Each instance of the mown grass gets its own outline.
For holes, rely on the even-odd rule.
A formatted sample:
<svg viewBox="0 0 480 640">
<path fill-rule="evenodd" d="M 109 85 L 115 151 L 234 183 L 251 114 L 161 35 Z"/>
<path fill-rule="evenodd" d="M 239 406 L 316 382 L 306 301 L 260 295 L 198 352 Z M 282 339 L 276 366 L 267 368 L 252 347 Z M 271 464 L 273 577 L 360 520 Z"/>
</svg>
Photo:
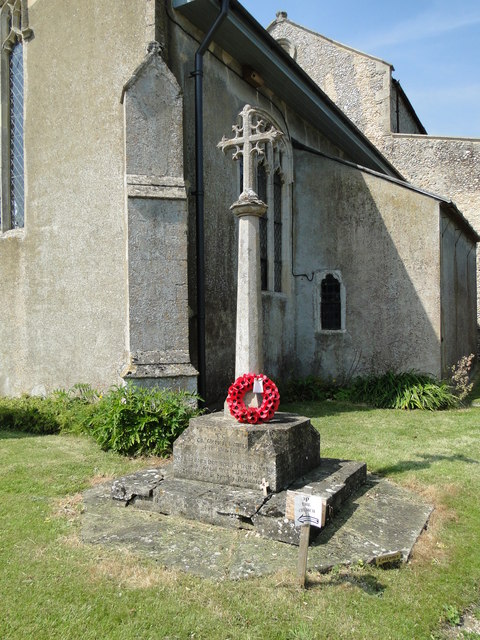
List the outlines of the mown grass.
<svg viewBox="0 0 480 640">
<path fill-rule="evenodd" d="M 429 528 L 417 545 L 413 560 L 405 567 L 387 570 L 371 567 L 342 568 L 327 575 L 309 574 L 309 587 L 304 591 L 294 586 L 294 567 L 279 575 L 239 582 L 216 583 L 165 570 L 147 559 L 80 543 L 79 536 L 81 501 L 79 493 L 97 479 L 113 477 L 153 463 L 148 459 L 129 460 L 103 451 L 90 439 L 68 435 L 31 436 L 9 432 L 0 433 L 0 639 L 78 640 L 229 639 L 311 640 L 324 638 L 423 639 L 442 638 L 442 622 L 479 600 L 480 554 L 478 547 L 480 528 L 480 409 L 473 408 L 435 413 L 376 410 L 335 402 L 291 404 L 287 409 L 310 416 L 322 435 L 322 455 L 366 460 L 369 470 L 420 492 L 437 507 Z"/>
</svg>

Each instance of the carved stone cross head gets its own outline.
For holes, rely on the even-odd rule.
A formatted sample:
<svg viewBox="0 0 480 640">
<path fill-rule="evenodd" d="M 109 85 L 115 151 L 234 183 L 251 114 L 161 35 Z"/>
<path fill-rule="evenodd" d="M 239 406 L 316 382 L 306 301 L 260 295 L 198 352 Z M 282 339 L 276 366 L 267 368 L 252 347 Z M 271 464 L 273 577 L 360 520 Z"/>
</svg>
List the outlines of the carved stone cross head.
<svg viewBox="0 0 480 640">
<path fill-rule="evenodd" d="M 265 145 L 269 142 L 273 144 L 283 136 L 283 133 L 277 130 L 265 114 L 247 104 L 239 114 L 239 123 L 232 126 L 234 137 L 228 139 L 224 136 L 217 146 L 224 152 L 233 148 L 233 159 L 236 160 L 243 156 L 244 167 L 243 172 L 244 177 L 243 182 L 243 188 L 244 192 L 250 192 L 254 190 L 255 155 L 262 156 L 265 152 Z"/>
</svg>

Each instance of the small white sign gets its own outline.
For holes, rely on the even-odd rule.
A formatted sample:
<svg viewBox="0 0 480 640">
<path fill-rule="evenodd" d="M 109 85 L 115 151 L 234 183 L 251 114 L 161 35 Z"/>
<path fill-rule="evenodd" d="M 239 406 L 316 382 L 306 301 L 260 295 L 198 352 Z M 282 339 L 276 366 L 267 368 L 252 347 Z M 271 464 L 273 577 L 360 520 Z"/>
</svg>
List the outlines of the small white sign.
<svg viewBox="0 0 480 640">
<path fill-rule="evenodd" d="M 301 526 L 307 524 L 309 524 L 318 528 L 321 528 L 325 522 L 325 503 L 324 499 L 318 496 L 299 493 L 295 495 L 294 506 L 295 526 Z"/>
<path fill-rule="evenodd" d="M 259 393 L 263 394 L 264 391 L 263 386 L 263 379 L 261 378 L 254 378 L 253 389 L 253 393 Z"/>
</svg>

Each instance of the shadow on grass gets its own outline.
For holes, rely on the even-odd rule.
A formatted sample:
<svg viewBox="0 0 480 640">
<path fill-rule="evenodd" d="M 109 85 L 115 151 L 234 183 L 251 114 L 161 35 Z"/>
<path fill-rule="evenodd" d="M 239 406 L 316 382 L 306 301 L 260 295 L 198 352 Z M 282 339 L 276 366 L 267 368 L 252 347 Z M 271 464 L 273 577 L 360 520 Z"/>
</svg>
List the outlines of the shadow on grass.
<svg viewBox="0 0 480 640">
<path fill-rule="evenodd" d="M 309 401 L 294 403 L 288 403 L 280 406 L 280 411 L 285 411 L 295 413 L 310 418 L 317 418 L 338 415 L 343 413 L 358 412 L 369 412 L 379 410 L 373 407 L 361 404 L 356 404 L 333 400 L 325 400 L 323 401 Z"/>
<path fill-rule="evenodd" d="M 14 430 L 6 430 L 0 424 L 0 440 L 13 439 L 19 439 L 37 437 L 44 434 L 36 434 Z"/>
<path fill-rule="evenodd" d="M 407 471 L 417 471 L 428 468 L 433 464 L 437 462 L 461 462 L 469 464 L 480 464 L 480 461 L 475 459 L 469 458 L 462 454 L 446 455 L 437 454 L 433 455 L 429 454 L 419 454 L 419 460 L 400 461 L 393 465 L 382 467 L 376 470 L 376 473 L 383 476 L 393 475 Z"/>
<path fill-rule="evenodd" d="M 373 575 L 364 573 L 354 574 L 340 574 L 329 577 L 328 584 L 332 586 L 340 586 L 347 585 L 361 589 L 366 594 L 374 596 L 381 596 L 385 590 L 386 587 Z M 307 584 L 307 587 L 311 589 L 312 585 Z"/>
</svg>

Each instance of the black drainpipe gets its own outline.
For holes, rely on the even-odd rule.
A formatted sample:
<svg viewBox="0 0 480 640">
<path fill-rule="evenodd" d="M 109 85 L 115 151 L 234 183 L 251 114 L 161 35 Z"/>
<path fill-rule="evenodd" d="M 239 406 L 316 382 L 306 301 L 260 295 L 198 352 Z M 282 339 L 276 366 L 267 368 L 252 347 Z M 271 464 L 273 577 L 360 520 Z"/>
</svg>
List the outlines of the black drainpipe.
<svg viewBox="0 0 480 640">
<path fill-rule="evenodd" d="M 206 389 L 205 325 L 205 258 L 204 235 L 204 194 L 203 129 L 203 57 L 213 39 L 216 32 L 228 14 L 230 4 L 230 0 L 222 0 L 221 9 L 219 14 L 202 41 L 195 55 L 195 69 L 191 74 L 195 79 L 195 151 L 196 185 L 195 193 L 196 211 L 197 295 L 197 347 L 199 376 L 198 381 L 198 392 L 201 398 L 205 401 Z"/>
</svg>

